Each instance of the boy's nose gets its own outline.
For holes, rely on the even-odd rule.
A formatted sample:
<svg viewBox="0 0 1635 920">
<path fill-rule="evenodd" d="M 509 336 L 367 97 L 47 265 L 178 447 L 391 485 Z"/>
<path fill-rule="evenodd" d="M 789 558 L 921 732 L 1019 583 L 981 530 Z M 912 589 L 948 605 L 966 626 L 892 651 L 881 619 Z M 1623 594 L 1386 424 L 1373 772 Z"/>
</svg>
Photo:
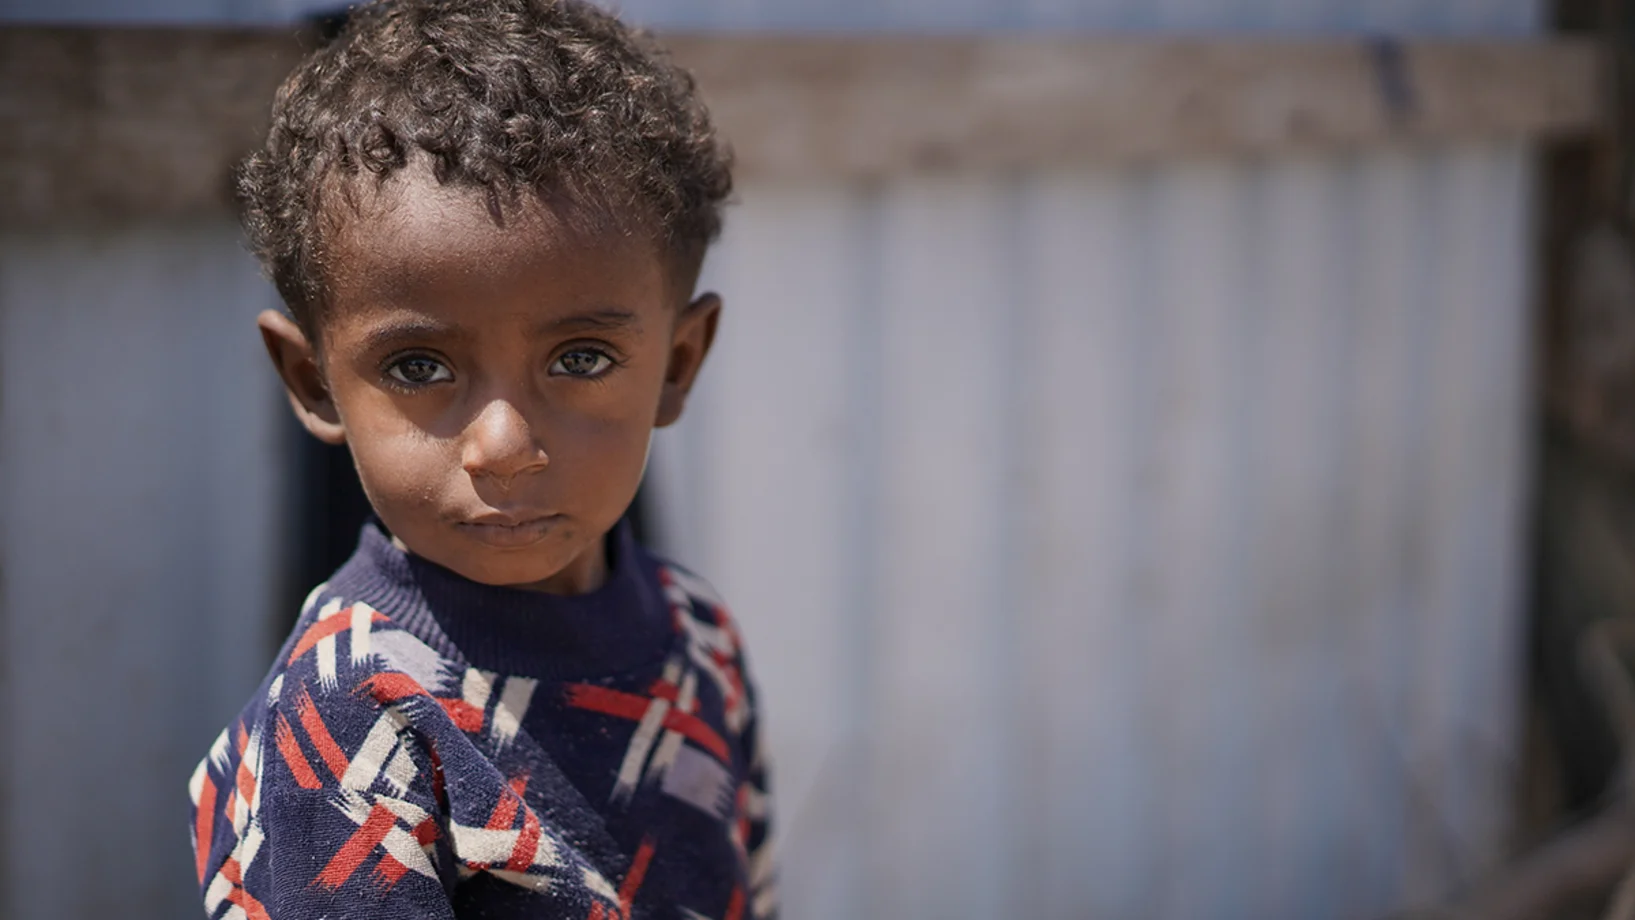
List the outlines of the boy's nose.
<svg viewBox="0 0 1635 920">
<path fill-rule="evenodd" d="M 550 461 L 543 447 L 537 442 L 525 417 L 508 400 L 496 399 L 487 404 L 468 427 L 462 450 L 462 466 L 470 476 L 491 478 L 503 488 L 508 488 L 513 477 L 543 469 Z"/>
</svg>

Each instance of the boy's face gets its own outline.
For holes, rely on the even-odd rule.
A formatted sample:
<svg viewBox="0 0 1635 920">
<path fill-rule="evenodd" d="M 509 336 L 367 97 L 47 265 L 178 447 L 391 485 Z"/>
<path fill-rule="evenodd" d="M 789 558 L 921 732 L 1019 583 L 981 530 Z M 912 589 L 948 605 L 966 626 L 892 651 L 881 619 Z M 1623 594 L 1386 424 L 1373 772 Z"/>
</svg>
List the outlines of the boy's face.
<svg viewBox="0 0 1635 920">
<path fill-rule="evenodd" d="M 512 207 L 502 227 L 495 225 L 477 191 L 443 187 L 411 167 L 388 182 L 340 232 L 329 247 L 329 297 L 322 321 L 320 357 L 292 321 L 272 310 L 260 317 L 262 333 L 303 424 L 322 441 L 350 446 L 365 492 L 387 528 L 416 553 L 478 582 L 572 593 L 593 589 L 606 573 L 601 539 L 627 509 L 642 476 L 652 428 L 674 422 L 713 337 L 720 301 L 708 294 L 686 305 L 656 247 L 643 237 L 574 232 L 541 206 Z"/>
</svg>

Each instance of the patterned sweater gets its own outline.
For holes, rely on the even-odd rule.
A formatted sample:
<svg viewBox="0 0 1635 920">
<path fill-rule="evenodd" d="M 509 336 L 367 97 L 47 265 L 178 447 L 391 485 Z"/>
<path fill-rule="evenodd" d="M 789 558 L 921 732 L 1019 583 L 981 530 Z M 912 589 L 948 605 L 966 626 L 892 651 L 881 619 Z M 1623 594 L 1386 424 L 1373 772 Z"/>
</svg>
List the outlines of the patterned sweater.
<svg viewBox="0 0 1635 920">
<path fill-rule="evenodd" d="M 312 595 L 257 695 L 218 739 L 191 778 L 194 852 L 205 907 L 211 918 L 514 918 L 746 920 L 775 914 L 767 798 L 754 705 L 737 633 L 723 605 L 700 579 L 645 552 L 623 524 L 609 536 L 610 577 L 596 592 L 568 597 L 480 585 L 401 550 L 371 524 L 353 557 Z"/>
</svg>

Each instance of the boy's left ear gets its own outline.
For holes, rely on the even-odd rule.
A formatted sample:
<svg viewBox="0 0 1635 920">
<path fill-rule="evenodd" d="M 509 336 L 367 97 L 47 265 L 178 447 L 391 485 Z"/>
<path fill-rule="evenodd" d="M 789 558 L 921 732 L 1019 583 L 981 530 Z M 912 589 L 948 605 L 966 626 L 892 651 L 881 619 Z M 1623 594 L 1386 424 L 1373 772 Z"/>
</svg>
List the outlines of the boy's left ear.
<svg viewBox="0 0 1635 920">
<path fill-rule="evenodd" d="M 702 294 L 685 307 L 677 322 L 670 350 L 670 355 L 654 427 L 666 427 L 679 419 L 690 391 L 715 336 L 722 304 L 720 297 L 711 292 Z"/>
</svg>

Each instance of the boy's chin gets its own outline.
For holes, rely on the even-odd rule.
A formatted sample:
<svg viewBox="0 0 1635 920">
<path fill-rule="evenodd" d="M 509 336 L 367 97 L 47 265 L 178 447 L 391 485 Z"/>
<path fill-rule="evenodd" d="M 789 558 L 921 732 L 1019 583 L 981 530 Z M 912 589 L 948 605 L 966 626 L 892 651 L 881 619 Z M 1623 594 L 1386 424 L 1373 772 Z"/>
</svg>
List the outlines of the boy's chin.
<svg viewBox="0 0 1635 920">
<path fill-rule="evenodd" d="M 602 541 L 596 539 L 581 547 L 575 541 L 545 539 L 518 546 L 495 546 L 479 540 L 449 555 L 447 561 L 426 556 L 470 581 L 486 585 L 561 594 L 578 594 L 594 590 L 604 580 L 606 567 Z M 596 559 L 585 558 L 589 552 L 596 552 Z"/>
</svg>

